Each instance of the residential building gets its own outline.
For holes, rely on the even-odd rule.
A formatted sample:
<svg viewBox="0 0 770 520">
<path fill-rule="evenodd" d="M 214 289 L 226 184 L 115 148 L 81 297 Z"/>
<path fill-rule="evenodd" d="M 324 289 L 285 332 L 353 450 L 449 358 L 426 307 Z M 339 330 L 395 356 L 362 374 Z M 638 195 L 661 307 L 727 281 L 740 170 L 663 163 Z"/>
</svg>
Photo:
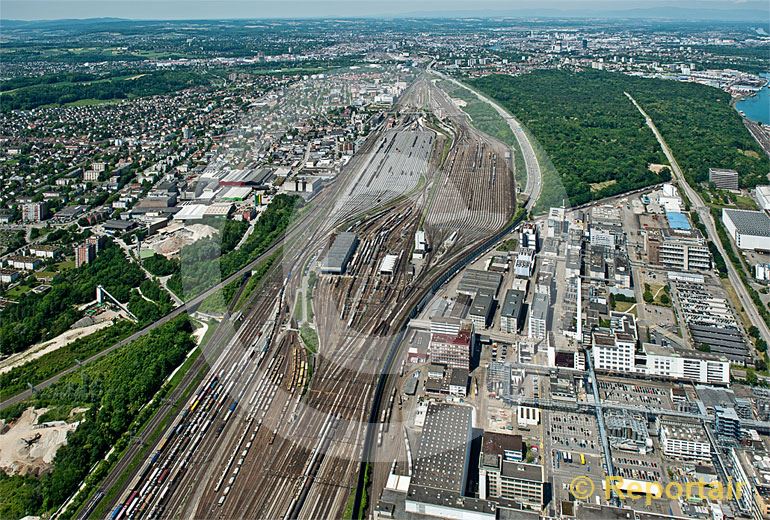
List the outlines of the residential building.
<svg viewBox="0 0 770 520">
<path fill-rule="evenodd" d="M 50 259 L 54 259 L 58 254 L 58 247 L 51 245 L 33 245 L 29 247 L 29 254 L 36 257 Z"/>
<path fill-rule="evenodd" d="M 96 246 L 87 242 L 74 246 L 75 260 L 75 266 L 79 268 L 84 265 L 89 264 L 96 258 Z"/>
<path fill-rule="evenodd" d="M 11 256 L 6 259 L 7 265 L 15 269 L 27 271 L 33 271 L 39 268 L 43 264 L 39 258 L 28 256 Z"/>
<path fill-rule="evenodd" d="M 31 223 L 40 222 L 47 219 L 49 215 L 48 210 L 47 202 L 32 202 L 30 203 L 26 203 L 22 205 L 22 220 L 26 223 Z"/>
<path fill-rule="evenodd" d="M 99 180 L 99 172 L 95 170 L 91 169 L 92 170 L 87 170 L 83 171 L 83 181 L 88 182 L 95 182 Z"/>
<path fill-rule="evenodd" d="M 19 271 L 12 269 L 0 268 L 0 283 L 7 284 L 13 283 L 18 280 L 20 276 Z"/>
</svg>

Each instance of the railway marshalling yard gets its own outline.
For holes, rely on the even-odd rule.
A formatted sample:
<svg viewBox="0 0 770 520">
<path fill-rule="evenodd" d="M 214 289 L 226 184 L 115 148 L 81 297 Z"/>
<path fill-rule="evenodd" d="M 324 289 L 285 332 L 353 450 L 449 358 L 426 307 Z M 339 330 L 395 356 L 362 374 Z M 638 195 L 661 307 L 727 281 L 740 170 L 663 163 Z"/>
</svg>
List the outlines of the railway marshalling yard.
<svg viewBox="0 0 770 520">
<path fill-rule="evenodd" d="M 111 507 L 119 517 L 276 518 L 340 518 L 355 488 L 377 382 L 393 348 L 402 349 L 396 338 L 411 309 L 420 302 L 439 276 L 511 220 L 516 206 L 511 163 L 506 147 L 471 128 L 467 119 L 434 84 L 420 78 L 403 95 L 395 112 L 385 118 L 334 183 L 317 196 L 284 238 L 283 262 L 275 265 L 230 339 L 221 339 L 221 353 L 210 356 L 211 370 Z M 356 234 L 357 243 L 339 273 L 322 273 L 321 265 L 333 241 L 343 232 Z M 297 300 L 309 296 L 308 278 L 316 277 L 312 292 L 312 312 L 297 320 L 292 311 Z M 424 230 L 430 247 L 419 259 L 412 256 L 416 232 Z M 317 337 L 317 347 L 308 344 L 307 330 Z"/>
</svg>

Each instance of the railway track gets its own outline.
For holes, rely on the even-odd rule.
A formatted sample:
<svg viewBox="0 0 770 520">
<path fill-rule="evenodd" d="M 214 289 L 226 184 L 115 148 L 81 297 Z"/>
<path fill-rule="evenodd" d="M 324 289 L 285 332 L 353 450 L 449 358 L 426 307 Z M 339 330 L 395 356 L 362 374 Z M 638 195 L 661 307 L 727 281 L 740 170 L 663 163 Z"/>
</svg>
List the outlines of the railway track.
<svg viewBox="0 0 770 520">
<path fill-rule="evenodd" d="M 387 178 L 388 171 L 374 169 L 374 175 L 343 180 L 304 215 L 303 222 L 284 241 L 284 252 L 283 275 L 261 294 L 258 303 L 212 365 L 211 371 L 136 475 L 113 510 L 116 518 L 232 518 L 236 517 L 309 518 L 338 517 L 361 477 L 356 476 L 369 451 L 372 402 L 377 402 L 382 368 L 390 366 L 402 325 L 443 273 L 479 242 L 478 233 L 461 234 L 454 249 L 429 260 L 418 276 L 411 273 L 409 258 L 413 237 L 422 216 L 422 203 L 436 174 L 428 175 L 423 189 L 351 211 L 334 204 L 339 193 L 356 193 L 356 182 L 373 185 Z M 362 240 L 349 266 L 349 275 L 319 278 L 314 293 L 319 350 L 307 391 L 296 358 L 298 343 L 288 302 L 293 302 L 302 283 L 303 268 L 322 251 L 330 232 L 344 221 Z M 485 202 L 480 194 L 499 178 L 499 157 L 486 142 L 473 144 L 475 136 L 469 133 L 455 151 L 457 167 L 449 170 L 473 194 L 469 199 L 483 211 Z M 380 274 L 379 265 L 386 254 L 398 255 L 393 274 Z M 364 159 L 353 159 L 353 168 L 371 168 Z M 487 175 L 474 180 L 471 173 L 481 167 Z M 364 147 L 371 152 L 378 145 L 376 137 Z M 356 222 L 354 215 L 364 209 L 367 213 Z M 496 226 L 497 219 L 483 225 Z M 413 129 L 414 118 L 406 123 Z"/>
</svg>

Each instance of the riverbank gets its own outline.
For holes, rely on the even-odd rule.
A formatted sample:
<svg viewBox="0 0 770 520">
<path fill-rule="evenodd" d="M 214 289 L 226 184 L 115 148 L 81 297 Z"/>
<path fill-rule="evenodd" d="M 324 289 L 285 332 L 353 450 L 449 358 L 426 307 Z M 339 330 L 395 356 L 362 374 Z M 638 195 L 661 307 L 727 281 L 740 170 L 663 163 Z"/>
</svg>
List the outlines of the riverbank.
<svg viewBox="0 0 770 520">
<path fill-rule="evenodd" d="M 770 125 L 770 73 L 766 73 L 761 75 L 765 80 L 764 86 L 756 92 L 750 95 L 740 96 L 735 97 L 731 102 L 732 106 L 745 118 L 755 123 L 767 125 Z"/>
</svg>

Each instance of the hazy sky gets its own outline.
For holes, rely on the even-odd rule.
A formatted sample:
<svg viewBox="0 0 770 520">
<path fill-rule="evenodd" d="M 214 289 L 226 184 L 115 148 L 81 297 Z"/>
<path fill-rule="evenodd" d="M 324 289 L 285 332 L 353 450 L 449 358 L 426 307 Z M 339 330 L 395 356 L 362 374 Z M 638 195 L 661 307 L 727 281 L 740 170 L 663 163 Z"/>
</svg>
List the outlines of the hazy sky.
<svg viewBox="0 0 770 520">
<path fill-rule="evenodd" d="M 752 13 L 750 18 L 759 13 L 768 13 L 756 22 L 767 23 L 770 12 L 770 3 L 766 0 L 466 0 L 423 1 L 389 0 L 129 0 L 0 0 L 0 19 L 60 19 L 110 17 L 137 19 L 183 19 L 339 17 L 424 15 L 435 14 L 493 15 L 497 12 L 530 16 L 541 14 L 545 16 L 562 14 L 572 16 L 583 14 L 590 16 L 609 11 L 616 13 L 628 9 L 659 9 L 664 16 L 668 8 L 675 8 L 668 13 L 676 13 L 680 10 L 720 10 L 733 16 L 741 12 Z"/>
</svg>

